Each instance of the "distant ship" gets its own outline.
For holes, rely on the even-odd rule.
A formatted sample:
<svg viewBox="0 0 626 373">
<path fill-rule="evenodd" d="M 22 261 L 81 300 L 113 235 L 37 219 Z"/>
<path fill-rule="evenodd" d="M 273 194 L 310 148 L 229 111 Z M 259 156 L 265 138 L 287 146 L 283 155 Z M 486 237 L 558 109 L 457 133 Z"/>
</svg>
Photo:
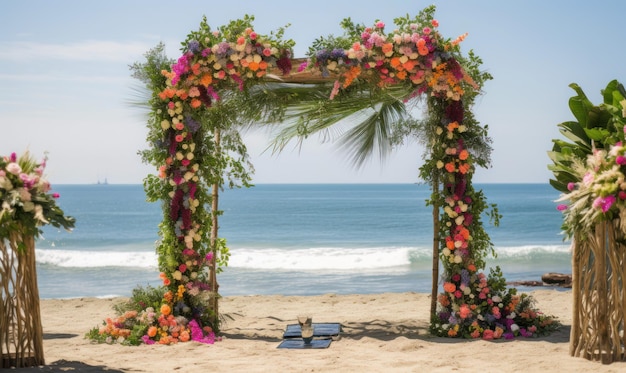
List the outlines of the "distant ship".
<svg viewBox="0 0 626 373">
<path fill-rule="evenodd" d="M 104 182 L 101 183 L 99 179 L 97 183 L 99 185 L 108 185 L 107 177 L 106 179 L 105 177 Z"/>
</svg>

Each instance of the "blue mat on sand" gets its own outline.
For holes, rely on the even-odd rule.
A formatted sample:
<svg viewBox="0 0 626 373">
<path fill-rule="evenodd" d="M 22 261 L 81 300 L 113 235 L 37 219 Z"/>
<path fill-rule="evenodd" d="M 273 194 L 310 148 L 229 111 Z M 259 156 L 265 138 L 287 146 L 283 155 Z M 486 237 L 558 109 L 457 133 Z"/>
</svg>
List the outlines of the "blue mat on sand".
<svg viewBox="0 0 626 373">
<path fill-rule="evenodd" d="M 302 339 L 286 339 L 281 342 L 277 348 L 290 349 L 321 349 L 328 348 L 333 340 L 331 339 L 313 339 L 310 344 L 306 345 Z"/>
</svg>

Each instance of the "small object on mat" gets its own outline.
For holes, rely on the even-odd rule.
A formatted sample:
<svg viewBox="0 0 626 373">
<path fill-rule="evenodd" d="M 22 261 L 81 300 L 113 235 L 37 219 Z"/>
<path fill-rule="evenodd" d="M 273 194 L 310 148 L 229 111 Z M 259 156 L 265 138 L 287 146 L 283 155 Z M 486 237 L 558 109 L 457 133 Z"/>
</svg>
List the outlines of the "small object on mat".
<svg viewBox="0 0 626 373">
<path fill-rule="evenodd" d="M 313 338 L 324 338 L 328 339 L 339 340 L 340 336 L 339 335 L 341 331 L 341 325 L 338 323 L 313 323 Z M 284 339 L 297 338 L 302 338 L 301 332 L 301 328 L 299 324 L 288 324 L 283 336 Z"/>
<path fill-rule="evenodd" d="M 297 339 L 285 339 L 279 344 L 277 348 L 290 349 L 321 349 L 328 348 L 333 340 L 331 339 L 313 339 L 309 344 L 305 344 L 305 342 L 301 339 Z"/>
</svg>

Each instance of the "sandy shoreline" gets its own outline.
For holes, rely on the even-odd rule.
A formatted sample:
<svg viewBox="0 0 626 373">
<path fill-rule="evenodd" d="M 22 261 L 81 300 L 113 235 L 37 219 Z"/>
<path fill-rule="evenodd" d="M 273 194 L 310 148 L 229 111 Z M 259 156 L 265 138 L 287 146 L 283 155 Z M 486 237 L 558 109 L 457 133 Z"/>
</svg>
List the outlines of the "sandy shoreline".
<svg viewBox="0 0 626 373">
<path fill-rule="evenodd" d="M 556 316 L 564 326 L 558 331 L 547 337 L 494 342 L 436 338 L 428 334 L 429 295 L 416 293 L 391 293 L 364 295 L 277 296 L 240 296 L 226 297 L 220 302 L 221 312 L 226 318 L 223 328 L 223 340 L 213 345 L 182 343 L 173 346 L 145 345 L 134 347 L 93 343 L 83 337 L 91 328 L 99 326 L 104 318 L 115 315 L 111 306 L 123 298 L 104 299 L 88 298 L 61 300 L 45 300 L 41 302 L 44 333 L 44 350 L 47 367 L 22 369 L 18 371 L 153 372 L 189 371 L 222 372 L 313 372 L 330 371 L 353 372 L 512 372 L 516 371 L 535 372 L 618 372 L 626 370 L 626 362 L 606 365 L 569 356 L 569 336 L 571 321 L 571 291 L 539 290 L 533 292 L 537 305 L 544 313 Z M 304 311 L 313 314 L 313 322 L 339 322 L 343 328 L 342 338 L 326 349 L 308 350 L 277 349 L 287 324 L 294 323 L 296 315 Z"/>
</svg>

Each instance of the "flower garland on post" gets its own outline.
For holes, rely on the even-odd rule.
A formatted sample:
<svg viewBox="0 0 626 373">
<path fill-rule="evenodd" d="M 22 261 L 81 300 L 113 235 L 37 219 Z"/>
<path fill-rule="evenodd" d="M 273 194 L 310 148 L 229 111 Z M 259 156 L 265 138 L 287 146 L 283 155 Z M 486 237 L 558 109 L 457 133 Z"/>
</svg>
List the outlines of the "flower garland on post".
<svg viewBox="0 0 626 373">
<path fill-rule="evenodd" d="M 472 77 L 460 64 L 464 59 L 459 53 L 459 45 L 468 34 L 461 35 L 454 40 L 446 40 L 437 32 L 438 21 L 433 18 L 433 6 L 423 10 L 415 19 L 399 18 L 394 20 L 398 28 L 393 34 L 385 34 L 383 22 L 378 21 L 371 27 L 358 27 L 346 19 L 342 25 L 348 32 L 347 39 L 335 38 L 329 41 L 349 45 L 346 49 L 325 45 L 310 56 L 308 68 L 318 70 L 324 75 L 337 77 L 330 95 L 331 100 L 364 87 L 376 87 L 382 90 L 400 86 L 406 90 L 405 101 L 422 94 L 428 94 L 430 133 L 430 155 L 419 174 L 426 180 L 437 180 L 435 188 L 430 203 L 436 209 L 442 209 L 435 237 L 439 244 L 439 253 L 445 272 L 442 279 L 444 292 L 438 296 L 437 312 L 432 315 L 431 332 L 438 336 L 495 339 L 538 335 L 555 327 L 559 324 L 534 309 L 532 298 L 526 295 L 517 296 L 515 289 L 506 290 L 505 282 L 499 269 L 492 270 L 490 277 L 479 271 L 485 267 L 484 258 L 492 244 L 483 228 L 480 218 L 487 205 L 482 191 L 474 191 L 471 181 L 475 165 L 484 165 L 484 159 L 476 157 L 471 148 L 485 150 L 486 129 L 477 125 L 473 119 L 466 122 L 465 106 L 462 100 L 467 90 L 474 92 L 480 89 Z M 493 211 L 490 217 L 498 219 L 497 211 Z"/>
<path fill-rule="evenodd" d="M 248 16 L 212 31 L 204 16 L 198 31 L 190 33 L 183 44 L 182 55 L 170 66 L 163 66 L 162 45 L 147 55 L 148 64 L 134 66 L 136 75 L 152 89 L 149 139 L 153 148 L 143 153 L 143 158 L 158 167 L 158 175 L 150 175 L 143 181 L 150 201 L 162 200 L 164 216 L 159 232 L 161 239 L 157 246 L 160 274 L 165 290 L 162 300 L 157 305 L 124 313 L 116 320 L 109 320 L 100 328 L 89 333 L 93 339 L 110 342 L 170 344 L 190 340 L 213 344 L 219 331 L 218 290 L 217 275 L 228 262 L 229 254 L 225 239 L 218 238 L 218 192 L 226 183 L 225 174 L 230 186 L 250 186 L 246 148 L 238 134 L 232 127 L 240 117 L 238 109 L 229 105 L 237 100 L 237 95 L 265 76 L 270 69 L 282 66 L 285 72 L 292 66 L 288 57 L 291 53 L 292 41 L 281 41 L 283 29 L 271 36 L 259 35 L 252 27 L 253 17 Z M 145 296 L 140 290 L 137 298 Z"/>
<path fill-rule="evenodd" d="M 162 277 L 165 285 L 171 288 L 172 299 L 168 301 L 178 307 L 177 313 L 217 330 L 219 321 L 217 305 L 218 289 L 216 275 L 220 253 L 224 252 L 224 240 L 217 239 L 217 190 L 223 186 L 225 169 L 228 165 L 237 167 L 229 157 L 222 151 L 221 132 L 229 129 L 226 123 L 219 123 L 220 117 L 211 114 L 210 110 L 219 111 L 222 91 L 226 96 L 229 90 L 243 90 L 253 82 L 265 76 L 267 72 L 287 56 L 285 45 L 274 39 L 256 33 L 251 26 L 252 16 L 232 23 L 213 32 L 204 19 L 199 30 L 189 35 L 181 56 L 169 71 L 162 71 L 167 80 L 167 87 L 158 94 L 165 108 L 160 110 L 163 142 L 168 153 L 165 164 L 160 167 L 160 176 L 171 187 L 169 209 L 168 229 L 172 230 L 174 241 L 164 242 L 160 245 Z M 204 185 L 211 186 L 212 193 L 198 191 Z M 211 212 L 207 215 L 203 207 L 211 202 Z M 197 306 L 205 305 L 208 298 L 210 307 L 201 310 Z M 205 277 L 204 267 L 208 267 L 209 275 Z M 202 238 L 209 237 L 208 242 Z"/>
</svg>

